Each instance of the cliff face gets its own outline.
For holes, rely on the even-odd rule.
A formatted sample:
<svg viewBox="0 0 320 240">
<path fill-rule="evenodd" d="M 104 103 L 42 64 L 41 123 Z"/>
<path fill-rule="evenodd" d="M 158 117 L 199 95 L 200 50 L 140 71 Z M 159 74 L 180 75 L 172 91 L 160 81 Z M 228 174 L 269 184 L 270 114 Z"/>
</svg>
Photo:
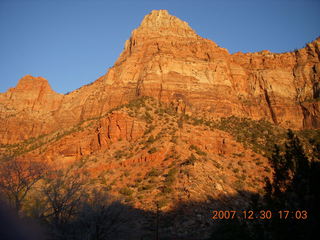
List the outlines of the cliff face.
<svg viewBox="0 0 320 240">
<path fill-rule="evenodd" d="M 319 106 L 317 101 L 319 93 L 319 54 L 320 44 L 319 39 L 309 44 L 304 48 L 292 53 L 274 54 L 267 51 L 246 54 L 240 53 L 230 55 L 227 50 L 221 48 L 211 41 L 197 36 L 187 24 L 174 17 L 170 16 L 166 11 L 154 11 L 145 18 L 140 27 L 133 31 L 131 38 L 126 42 L 124 51 L 106 77 L 108 83 L 113 85 L 132 86 L 132 92 L 128 95 L 145 95 L 156 96 L 161 101 L 173 101 L 182 102 L 188 112 L 201 112 L 216 118 L 232 115 L 257 119 L 263 118 L 285 127 L 298 128 L 319 128 Z"/>
<path fill-rule="evenodd" d="M 54 121 L 53 112 L 58 110 L 62 102 L 63 95 L 57 93 L 52 90 L 47 81 L 47 80 L 41 77 L 33 77 L 28 75 L 20 79 L 16 87 L 9 89 L 6 93 L 0 94 L 0 122 L 1 126 L 0 133 L 0 143 L 15 143 L 28 138 L 37 136 L 44 133 L 51 131 Z"/>
<path fill-rule="evenodd" d="M 85 86 L 67 95 L 63 95 L 53 92 L 45 79 L 26 76 L 20 80 L 17 86 L 0 95 L 0 124 L 3 126 L 0 131 L 0 144 L 15 143 L 28 138 L 46 134 L 59 129 L 72 126 L 83 120 L 100 116 L 112 108 L 129 101 L 139 96 L 151 96 L 156 98 L 160 101 L 169 103 L 190 115 L 194 114 L 203 115 L 214 119 L 233 115 L 255 119 L 265 119 L 281 126 L 300 129 L 305 128 L 320 128 L 319 113 L 320 49 L 320 38 L 308 44 L 302 49 L 292 52 L 280 54 L 274 54 L 267 51 L 256 53 L 243 53 L 229 54 L 227 50 L 220 47 L 213 42 L 197 35 L 188 24 L 171 15 L 165 10 L 153 11 L 143 19 L 140 27 L 133 31 L 130 39 L 126 41 L 124 50 L 115 64 L 106 74 L 90 85 Z"/>
</svg>

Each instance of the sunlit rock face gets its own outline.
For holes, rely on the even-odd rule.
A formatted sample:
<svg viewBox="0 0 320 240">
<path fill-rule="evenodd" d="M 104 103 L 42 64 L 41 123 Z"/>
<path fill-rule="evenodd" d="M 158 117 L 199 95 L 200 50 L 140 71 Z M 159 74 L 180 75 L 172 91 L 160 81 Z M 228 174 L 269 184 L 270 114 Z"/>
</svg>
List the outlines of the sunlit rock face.
<svg viewBox="0 0 320 240">
<path fill-rule="evenodd" d="M 144 18 L 140 26 L 132 32 L 130 39 L 126 41 L 123 52 L 112 68 L 103 76 L 91 84 L 82 87 L 66 95 L 55 93 L 44 78 L 28 76 L 23 77 L 15 88 L 9 89 L 6 93 L 0 94 L 0 144 L 14 143 L 74 125 L 86 119 L 100 116 L 115 107 L 139 96 L 152 96 L 160 101 L 173 104 L 187 114 L 207 115 L 213 119 L 231 116 L 245 117 L 255 119 L 264 119 L 284 127 L 300 129 L 307 128 L 319 128 L 320 63 L 319 59 L 320 45 L 319 38 L 300 50 L 281 54 L 276 54 L 266 51 L 255 53 L 241 53 L 229 54 L 227 50 L 220 47 L 212 41 L 198 36 L 192 28 L 185 22 L 171 15 L 165 10 L 154 10 Z"/>
</svg>

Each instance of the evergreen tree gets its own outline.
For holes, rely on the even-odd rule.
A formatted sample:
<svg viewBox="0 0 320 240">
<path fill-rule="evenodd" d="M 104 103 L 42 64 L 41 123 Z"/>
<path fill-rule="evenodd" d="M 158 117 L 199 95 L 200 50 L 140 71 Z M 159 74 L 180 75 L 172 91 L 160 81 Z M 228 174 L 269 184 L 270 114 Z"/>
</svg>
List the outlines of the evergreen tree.
<svg viewBox="0 0 320 240">
<path fill-rule="evenodd" d="M 307 239 L 315 228 L 319 221 L 319 216 L 315 213 L 319 211 L 320 191 L 317 185 L 320 181 L 320 166 L 319 162 L 310 162 L 298 137 L 290 130 L 287 132 L 287 139 L 283 151 L 276 144 L 272 156 L 269 160 L 273 168 L 273 177 L 272 182 L 268 179 L 266 179 L 265 209 L 269 209 L 276 213 L 278 210 L 288 210 L 292 212 L 299 210 L 300 211 L 306 210 L 308 213 L 308 219 L 304 220 L 291 218 L 285 219 L 273 218 L 267 223 L 263 223 L 266 234 L 266 239 Z"/>
</svg>

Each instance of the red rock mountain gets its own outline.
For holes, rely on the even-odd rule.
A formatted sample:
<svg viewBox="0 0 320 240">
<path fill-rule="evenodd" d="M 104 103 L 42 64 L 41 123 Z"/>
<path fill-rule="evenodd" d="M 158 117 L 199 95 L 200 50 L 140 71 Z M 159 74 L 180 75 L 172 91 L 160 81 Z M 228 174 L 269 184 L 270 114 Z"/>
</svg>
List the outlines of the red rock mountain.
<svg viewBox="0 0 320 240">
<path fill-rule="evenodd" d="M 164 10 L 152 12 L 144 18 L 140 26 L 132 34 L 119 58 L 106 74 L 92 83 L 65 95 L 54 92 L 44 78 L 27 75 L 20 80 L 17 86 L 0 95 L 0 163 L 7 163 L 6 159 L 42 163 L 49 170 L 47 176 L 55 178 L 54 170 L 65 171 L 59 178 L 74 174 L 85 183 L 85 190 L 91 196 L 98 192 L 144 213 L 146 217 L 134 218 L 134 224 L 142 225 L 141 232 L 133 231 L 130 223 L 130 232 L 136 232 L 146 239 L 154 239 L 154 219 L 149 218 L 158 207 L 169 216 L 170 221 L 160 220 L 164 223 L 160 235 L 168 234 L 166 239 L 209 239 L 211 228 L 218 221 L 212 221 L 212 209 L 249 209 L 252 194 L 264 195 L 266 179 L 272 175 L 272 166 L 267 159 L 272 153 L 275 143 L 282 145 L 286 140 L 286 127 L 294 128 L 311 160 L 319 158 L 315 152 L 319 139 L 320 116 L 319 109 L 320 90 L 319 86 L 320 68 L 320 38 L 293 52 L 276 54 L 265 51 L 257 53 L 241 53 L 231 54 L 210 40 L 198 36 L 187 24 Z M 44 205 L 39 201 L 46 198 L 41 190 L 47 179 L 39 182 L 28 196 L 27 203 L 21 208 L 27 212 L 32 212 L 30 205 L 35 205 L 35 212 Z M 300 129 L 313 129 L 304 132 Z"/>
<path fill-rule="evenodd" d="M 189 115 L 197 115 L 204 116 L 214 119 L 231 116 L 245 117 L 255 119 L 264 119 L 284 127 L 299 129 L 320 127 L 319 101 L 320 93 L 320 38 L 307 44 L 306 47 L 292 52 L 277 54 L 266 51 L 255 53 L 238 53 L 232 54 L 212 41 L 198 36 L 192 28 L 185 22 L 171 15 L 165 10 L 154 10 L 144 18 L 140 26 L 132 32 L 130 39 L 126 41 L 124 49 L 119 58 L 111 69 L 103 76 L 91 84 L 65 95 L 55 93 L 44 78 L 40 77 L 24 76 L 19 82 L 17 86 L 0 95 L 0 144 L 12 144 L 37 136 L 73 126 L 84 120 L 101 116 L 112 108 L 125 103 L 139 96 L 150 96 L 174 106 L 179 110 Z"/>
</svg>

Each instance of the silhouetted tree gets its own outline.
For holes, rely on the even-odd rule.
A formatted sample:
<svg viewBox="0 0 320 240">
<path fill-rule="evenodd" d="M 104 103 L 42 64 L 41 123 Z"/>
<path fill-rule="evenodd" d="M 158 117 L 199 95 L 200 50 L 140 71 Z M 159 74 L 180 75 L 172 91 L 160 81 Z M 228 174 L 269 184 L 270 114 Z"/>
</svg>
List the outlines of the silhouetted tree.
<svg viewBox="0 0 320 240">
<path fill-rule="evenodd" d="M 281 151 L 279 146 L 275 146 L 273 156 L 269 159 L 273 169 L 273 181 L 267 179 L 265 188 L 266 192 L 265 197 L 266 203 L 263 208 L 272 210 L 275 214 L 280 210 L 285 210 L 294 211 L 299 210 L 301 211 L 306 210 L 308 213 L 308 218 L 304 220 L 292 218 L 292 214 L 288 219 L 280 219 L 276 217 L 272 218 L 269 222 L 264 222 L 264 228 L 267 233 L 264 239 L 308 239 L 320 220 L 318 215 L 319 209 L 320 193 L 318 185 L 320 181 L 320 171 L 319 162 L 309 160 L 299 139 L 290 129 L 287 135 L 287 140 L 285 144 L 284 151 Z"/>
<path fill-rule="evenodd" d="M 16 209 L 17 213 L 19 213 L 22 207 L 24 201 L 27 195 L 33 186 L 42 178 L 43 178 L 46 172 L 46 167 L 44 163 L 37 162 L 33 161 L 26 161 L 10 159 L 0 163 L 0 190 L 6 197 L 10 204 Z"/>
<path fill-rule="evenodd" d="M 131 230 L 135 229 L 133 225 L 137 222 L 132 211 L 130 211 L 130 207 L 124 205 L 117 201 L 112 201 L 105 193 L 101 192 L 96 192 L 92 194 L 91 198 L 84 203 L 79 215 L 73 223 L 73 228 L 77 230 L 76 234 L 72 235 L 77 239 L 93 239 L 98 240 L 123 238 L 125 236 L 133 236 L 136 234 Z"/>
<path fill-rule="evenodd" d="M 43 214 L 43 216 L 51 221 L 54 225 L 59 226 L 64 224 L 68 222 L 77 212 L 80 206 L 79 205 L 82 201 L 86 195 L 85 184 L 84 180 L 79 173 L 78 173 L 69 169 L 65 171 L 63 170 L 56 170 L 51 172 L 49 176 L 45 180 L 42 190 L 44 197 L 48 207 Z"/>
</svg>

